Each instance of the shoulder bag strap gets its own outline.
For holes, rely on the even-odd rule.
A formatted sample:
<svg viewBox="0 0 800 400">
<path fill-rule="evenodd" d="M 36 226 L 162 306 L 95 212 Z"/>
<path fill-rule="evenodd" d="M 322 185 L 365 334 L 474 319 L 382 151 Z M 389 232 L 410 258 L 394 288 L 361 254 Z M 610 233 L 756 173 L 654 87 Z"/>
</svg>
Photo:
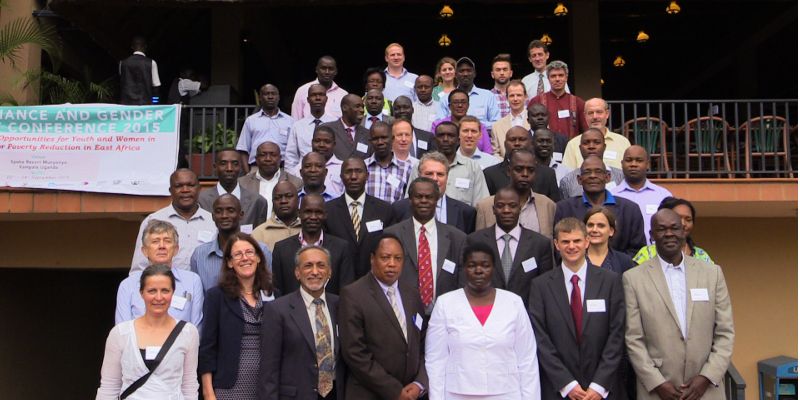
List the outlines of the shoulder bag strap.
<svg viewBox="0 0 800 400">
<path fill-rule="evenodd" d="M 125 399 L 146 383 L 149 378 L 161 362 L 173 344 L 185 325 L 187 321 L 179 321 L 173 329 L 162 347 L 156 357 L 153 368 L 147 373 L 138 379 L 123 391 L 119 398 L 121 400 Z"/>
</svg>

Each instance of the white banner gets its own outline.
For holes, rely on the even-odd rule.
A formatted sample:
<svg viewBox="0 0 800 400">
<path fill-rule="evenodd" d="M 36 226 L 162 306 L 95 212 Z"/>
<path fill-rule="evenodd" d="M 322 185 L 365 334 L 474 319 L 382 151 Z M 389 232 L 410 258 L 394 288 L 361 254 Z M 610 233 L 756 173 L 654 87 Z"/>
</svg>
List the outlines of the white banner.
<svg viewBox="0 0 800 400">
<path fill-rule="evenodd" d="M 180 112 L 180 105 L 152 106 L 125 106 L 106 104 L 66 104 L 64 105 L 20 107 L 0 107 L 0 186 L 143 195 L 168 195 L 169 179 L 177 164 Z"/>
</svg>

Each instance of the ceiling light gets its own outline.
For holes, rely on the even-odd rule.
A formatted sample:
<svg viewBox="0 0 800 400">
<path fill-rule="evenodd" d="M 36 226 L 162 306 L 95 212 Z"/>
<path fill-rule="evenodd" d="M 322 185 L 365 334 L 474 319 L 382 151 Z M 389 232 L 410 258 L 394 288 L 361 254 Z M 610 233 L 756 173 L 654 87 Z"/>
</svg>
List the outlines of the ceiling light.
<svg viewBox="0 0 800 400">
<path fill-rule="evenodd" d="M 642 30 L 640 30 L 636 38 L 636 41 L 640 43 L 644 43 L 648 41 L 650 38 L 650 36 Z"/>
<path fill-rule="evenodd" d="M 622 58 L 621 54 L 620 56 L 617 56 L 613 63 L 614 66 L 619 68 L 623 67 L 626 63 L 626 61 Z"/>
<path fill-rule="evenodd" d="M 546 45 L 550 46 L 551 45 L 553 41 L 551 37 L 546 33 L 541 36 L 540 41 Z"/>
<path fill-rule="evenodd" d="M 439 46 L 442 47 L 447 47 L 451 45 L 452 41 L 448 36 L 447 34 L 442 34 L 438 41 Z"/>
<path fill-rule="evenodd" d="M 454 12 L 452 8 L 448 5 L 445 4 L 439 12 L 440 17 L 445 18 L 449 18 L 453 16 Z"/>
<path fill-rule="evenodd" d="M 671 15 L 673 15 L 677 14 L 681 11 L 681 7 L 677 4 L 677 1 L 670 1 L 670 2 L 667 8 L 666 7 L 666 12 Z"/>
<path fill-rule="evenodd" d="M 568 10 L 566 6 L 565 7 L 563 3 L 559 2 L 554 10 L 554 15 L 559 16 L 565 16 L 568 14 Z"/>
</svg>

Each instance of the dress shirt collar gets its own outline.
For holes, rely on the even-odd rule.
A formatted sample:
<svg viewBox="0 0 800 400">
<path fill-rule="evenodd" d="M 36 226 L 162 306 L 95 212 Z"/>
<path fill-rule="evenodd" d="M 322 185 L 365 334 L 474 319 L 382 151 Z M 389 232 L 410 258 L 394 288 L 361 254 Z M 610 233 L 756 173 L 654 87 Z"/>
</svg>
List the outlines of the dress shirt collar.
<svg viewBox="0 0 800 400">
<path fill-rule="evenodd" d="M 349 208 L 352 202 L 355 201 L 359 202 L 359 207 L 363 207 L 365 203 L 366 193 L 364 190 L 356 200 L 351 197 L 345 192 L 344 197 L 345 195 L 345 201 L 348 208 Z"/>
<path fill-rule="evenodd" d="M 353 134 L 355 134 L 355 131 L 357 124 L 356 125 L 348 126 L 343 119 L 344 118 L 340 118 L 339 120 L 345 129 L 345 130 L 349 129 L 353 129 L 354 130 Z"/>
<path fill-rule="evenodd" d="M 133 53 L 134 55 L 138 55 L 145 56 L 146 57 L 145 53 L 141 51 L 134 51 Z"/>
<path fill-rule="evenodd" d="M 342 160 L 338 159 L 335 154 L 331 156 L 331 158 L 326 161 L 326 167 L 327 167 L 331 165 L 341 165 L 343 164 Z"/>
<path fill-rule="evenodd" d="M 665 275 L 670 268 L 675 268 L 682 273 L 686 272 L 685 271 L 685 257 L 681 252 L 681 259 L 680 264 L 674 265 L 666 261 L 657 254 L 657 257 L 660 265 Z"/>
<path fill-rule="evenodd" d="M 198 206 L 195 212 L 189 219 L 190 220 L 199 219 L 203 220 L 205 218 L 204 217 L 201 212 L 202 208 Z M 174 216 L 183 219 L 183 218 L 177 211 L 172 203 L 167 207 L 171 210 L 170 211 L 168 217 L 172 217 Z"/>
<path fill-rule="evenodd" d="M 412 217 L 413 224 L 414 230 L 415 235 L 418 235 L 422 226 L 424 226 L 428 234 L 432 236 L 436 234 L 436 218 L 431 218 L 427 223 L 423 224 L 416 220 L 416 218 Z"/>
<path fill-rule="evenodd" d="M 605 191 L 605 195 L 606 197 L 604 202 L 603 205 L 617 205 L 616 200 L 614 196 L 612 195 L 610 191 L 606 190 Z M 584 205 L 590 206 L 591 204 L 587 197 L 585 192 L 582 192 L 582 201 Z"/>
<path fill-rule="evenodd" d="M 535 198 L 533 189 L 531 189 L 531 192 L 528 200 L 522 207 L 522 209 L 524 209 L 531 204 L 533 204 L 535 207 Z"/>
<path fill-rule="evenodd" d="M 327 89 L 326 92 L 329 93 L 330 93 L 339 89 L 338 85 L 334 82 L 332 82 L 331 85 L 330 89 Z M 314 79 L 316 80 L 312 81 L 312 85 L 315 84 L 320 84 L 318 79 Z"/>
<path fill-rule="evenodd" d="M 241 190 L 240 186 L 237 181 L 237 184 L 235 188 L 230 193 L 238 199 L 241 199 Z M 228 193 L 222 186 L 218 181 L 216 188 L 220 196 L 224 194 L 228 194 Z"/>
<path fill-rule="evenodd" d="M 571 277 L 577 273 L 580 282 L 586 282 L 587 267 L 587 263 L 584 257 L 582 265 L 576 273 L 569 269 L 562 261 L 561 268 L 564 275 L 565 284 L 569 287 L 571 286 Z"/>
<path fill-rule="evenodd" d="M 456 165 L 461 164 L 467 164 L 470 159 L 470 158 L 467 157 L 461 154 L 460 149 L 456 151 L 454 161 L 450 165 L 451 168 Z"/>
<path fill-rule="evenodd" d="M 218 233 L 210 243 L 214 243 L 208 248 L 209 251 L 204 255 L 207 256 L 213 253 L 220 257 L 223 257 L 223 250 L 220 248 L 218 238 L 219 240 L 219 235 Z"/>
<path fill-rule="evenodd" d="M 621 192 L 625 191 L 630 192 L 639 193 L 643 192 L 647 190 L 654 191 L 656 190 L 656 185 L 647 179 L 646 178 L 645 183 L 641 189 L 637 190 L 633 188 L 628 184 L 627 180 L 623 180 L 618 186 L 619 187 L 618 191 Z"/>
<path fill-rule="evenodd" d="M 390 287 L 391 287 L 395 289 L 396 296 L 399 296 L 399 288 L 397 279 L 394 283 L 390 284 L 392 285 L 387 285 L 381 281 L 376 277 L 375 277 L 373 273 L 373 278 L 374 278 L 381 288 L 385 296 L 386 294 L 387 296 L 387 292 Z M 372 274 L 372 272 L 369 273 Z"/>
<path fill-rule="evenodd" d="M 289 117 L 288 115 L 283 112 L 279 109 L 278 108 L 278 112 L 273 116 L 268 115 L 265 110 L 261 109 L 256 114 L 260 117 L 266 117 L 272 119 L 286 118 Z"/>
<path fill-rule="evenodd" d="M 320 235 L 318 241 L 314 243 L 310 243 L 306 242 L 304 238 L 302 228 L 298 235 L 298 238 L 301 244 L 301 248 L 310 245 L 322 246 L 323 244 L 324 234 L 323 230 L 320 230 Z"/>
<path fill-rule="evenodd" d="M 503 230 L 495 223 L 495 240 L 501 240 L 504 235 L 507 234 L 511 235 L 518 243 L 520 241 L 521 233 L 521 227 L 518 223 L 511 231 L 507 232 Z"/>
<path fill-rule="evenodd" d="M 470 96 L 475 95 L 480 95 L 479 88 L 473 84 L 472 87 L 468 93 Z"/>
<path fill-rule="evenodd" d="M 558 96 L 551 90 L 545 93 L 545 95 L 548 95 L 553 98 L 557 100 L 558 100 L 566 96 L 570 94 L 565 90 L 563 94 L 560 96 Z"/>
<path fill-rule="evenodd" d="M 309 114 L 309 116 L 303 118 L 301 121 L 305 121 L 308 126 L 314 126 L 314 119 L 318 119 L 323 123 L 336 120 L 336 118 L 326 113 L 322 113 L 324 114 L 318 118 L 314 117 L 313 115 Z"/>
<path fill-rule="evenodd" d="M 420 104 L 426 107 L 430 107 L 430 106 L 434 105 L 435 100 L 434 100 L 432 96 L 431 99 L 428 103 L 424 103 L 419 100 L 420 99 L 415 100 L 415 104 L 416 103 Z"/>
<path fill-rule="evenodd" d="M 262 182 L 271 183 L 277 183 L 280 179 L 280 177 L 282 173 L 282 169 L 279 168 L 278 170 L 271 179 L 266 178 L 261 175 L 260 176 L 260 172 L 257 168 L 255 174 L 256 179 Z M 238 189 L 238 184 L 237 187 Z"/>
<path fill-rule="evenodd" d="M 314 306 L 313 301 L 315 299 L 311 294 L 307 292 L 305 288 L 301 286 L 300 289 L 300 294 L 303 301 L 305 305 L 306 309 L 310 309 Z M 327 302 L 326 298 L 325 291 L 323 291 L 319 298 L 323 301 L 323 305 L 327 306 Z"/>
<path fill-rule="evenodd" d="M 390 74 L 388 66 L 384 69 L 384 71 L 387 77 L 391 77 L 395 79 L 398 79 L 403 77 L 408 74 L 407 68 L 403 67 L 402 72 L 399 76 L 395 77 L 394 76 Z"/>
</svg>

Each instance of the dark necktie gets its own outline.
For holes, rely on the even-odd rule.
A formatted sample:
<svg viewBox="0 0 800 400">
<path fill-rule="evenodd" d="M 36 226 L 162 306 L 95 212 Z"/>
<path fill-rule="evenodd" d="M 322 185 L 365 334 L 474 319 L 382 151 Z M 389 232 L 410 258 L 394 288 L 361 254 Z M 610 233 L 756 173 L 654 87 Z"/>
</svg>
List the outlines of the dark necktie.
<svg viewBox="0 0 800 400">
<path fill-rule="evenodd" d="M 573 275 L 571 279 L 572 286 L 572 290 L 570 302 L 570 306 L 573 319 L 575 326 L 575 330 L 577 342 L 580 343 L 582 331 L 582 309 L 581 292 L 578 283 L 579 279 L 578 275 Z"/>
<path fill-rule="evenodd" d="M 544 93 L 544 80 L 545 78 L 543 74 L 541 73 L 539 73 L 539 80 L 537 86 L 537 95 L 540 95 Z"/>
<path fill-rule="evenodd" d="M 373 123 L 378 122 L 379 118 L 375 116 L 372 116 L 368 119 Z"/>
<path fill-rule="evenodd" d="M 354 138 L 353 136 L 354 128 L 350 127 L 351 128 L 346 128 L 346 131 L 349 139 L 351 143 L 354 143 Z"/>
<path fill-rule="evenodd" d="M 315 126 L 315 128 L 319 126 L 321 122 L 321 120 L 319 119 L 315 119 L 314 118 L 313 123 Z"/>
</svg>

